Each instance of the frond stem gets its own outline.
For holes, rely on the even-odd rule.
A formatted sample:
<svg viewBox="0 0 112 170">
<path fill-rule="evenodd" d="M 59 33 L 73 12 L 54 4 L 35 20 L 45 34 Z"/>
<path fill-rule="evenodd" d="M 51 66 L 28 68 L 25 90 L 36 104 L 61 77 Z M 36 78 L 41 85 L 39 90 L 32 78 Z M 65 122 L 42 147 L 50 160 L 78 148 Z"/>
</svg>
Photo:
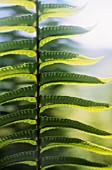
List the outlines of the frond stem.
<svg viewBox="0 0 112 170">
<path fill-rule="evenodd" d="M 36 75 L 37 79 L 37 96 L 36 100 L 37 98 L 36 103 L 37 112 L 36 121 L 37 137 L 37 145 L 36 149 L 37 155 L 37 163 L 36 170 L 41 170 L 41 158 L 40 154 L 41 150 L 41 143 L 40 128 L 40 68 L 39 70 L 40 65 L 39 60 L 40 56 L 39 45 L 40 41 L 39 40 L 39 1 L 37 0 L 36 3 L 36 30 L 37 36 L 36 34 L 37 38 L 37 77 Z"/>
</svg>

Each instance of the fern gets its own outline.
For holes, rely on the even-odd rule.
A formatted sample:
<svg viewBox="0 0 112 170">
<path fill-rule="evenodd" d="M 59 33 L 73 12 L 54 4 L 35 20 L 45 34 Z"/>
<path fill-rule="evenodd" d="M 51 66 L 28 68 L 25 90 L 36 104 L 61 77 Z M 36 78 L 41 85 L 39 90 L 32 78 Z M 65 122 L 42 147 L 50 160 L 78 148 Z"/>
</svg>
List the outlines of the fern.
<svg viewBox="0 0 112 170">
<path fill-rule="evenodd" d="M 53 128 L 53 129 L 60 128 L 68 128 L 77 129 L 85 132 L 98 137 L 107 138 L 112 138 L 112 133 L 107 132 L 93 127 L 85 124 L 81 122 L 68 119 L 64 119 L 52 117 L 48 117 L 44 116 L 43 118 L 42 116 L 42 129 L 43 127 L 42 132 L 44 132 L 50 130 Z"/>
<path fill-rule="evenodd" d="M 40 14 L 39 21 L 42 21 L 44 19 L 54 17 L 65 17 L 65 16 L 67 17 L 68 15 L 71 16 L 78 13 L 79 12 L 84 8 L 84 6 L 80 8 L 78 8 L 78 7 L 65 4 L 40 4 L 39 8 L 40 6 Z"/>
<path fill-rule="evenodd" d="M 91 58 L 84 56 L 83 56 L 79 54 L 70 53 L 66 52 L 54 51 L 40 51 L 40 57 L 42 61 L 41 65 L 40 63 L 40 68 L 44 68 L 43 67 L 57 63 L 61 63 L 73 65 L 89 65 L 94 64 L 98 62 L 103 58 L 101 57 L 95 58 Z"/>
<path fill-rule="evenodd" d="M 15 90 L 11 91 L 7 93 L 1 95 L 0 98 L 0 105 L 1 105 L 7 102 L 19 100 L 24 100 L 33 101 L 34 102 L 35 101 L 35 97 L 34 97 L 36 93 L 36 85 L 34 85 L 32 86 L 25 87 Z"/>
<path fill-rule="evenodd" d="M 108 103 L 100 103 L 88 100 L 87 100 L 80 98 L 73 97 L 67 96 L 42 96 L 41 99 L 41 105 L 42 103 L 41 112 L 42 112 L 47 109 L 52 108 L 65 106 L 66 107 L 77 108 L 81 108 L 85 110 L 95 112 L 107 110 L 112 108 L 112 105 Z"/>
<path fill-rule="evenodd" d="M 74 35 L 78 35 L 88 32 L 89 30 L 76 26 L 59 26 L 55 27 L 43 27 L 40 31 L 40 39 L 41 39 L 51 36 L 65 36 Z"/>
<path fill-rule="evenodd" d="M 2 127 L 10 125 L 21 122 L 22 123 L 23 122 L 31 124 L 36 124 L 36 121 L 34 120 L 36 116 L 37 111 L 35 108 L 34 110 L 30 109 L 25 109 L 27 110 L 22 110 L 12 113 L 11 113 L 7 115 L 1 116 L 0 119 L 0 127 Z"/>
<path fill-rule="evenodd" d="M 41 39 L 40 43 L 40 47 L 44 46 L 46 44 L 51 41 L 61 38 L 70 38 L 76 36 L 78 36 L 82 34 L 86 33 L 90 31 L 89 29 L 85 29 L 81 27 L 75 26 L 58 26 L 56 27 L 45 27 L 40 30 L 40 39 Z"/>
<path fill-rule="evenodd" d="M 10 50 L 26 49 L 30 49 L 31 50 L 35 48 L 36 44 L 36 39 L 32 38 L 34 39 L 29 39 L 15 40 L 13 41 L 0 43 L 0 52 L 2 52 Z"/>
<path fill-rule="evenodd" d="M 12 54 L 10 55 L 25 55 L 29 57 L 33 57 L 36 56 L 36 52 L 32 50 L 16 50 L 12 51 L 0 52 L 0 57 L 8 55 Z"/>
<path fill-rule="evenodd" d="M 7 145 L 15 143 L 20 143 L 18 142 L 23 143 L 21 142 L 25 143 L 29 143 L 33 145 L 36 145 L 36 141 L 33 140 L 36 138 L 36 132 L 32 130 L 27 130 L 29 131 L 22 131 L 8 136 L 2 137 L 0 140 L 0 148 L 1 148 Z"/>
<path fill-rule="evenodd" d="M 104 84 L 106 82 L 110 81 L 112 78 L 108 78 L 106 79 L 102 78 L 98 78 L 90 76 L 78 74 L 71 73 L 55 72 L 46 72 L 48 73 L 44 73 L 40 76 L 41 78 L 40 77 L 41 81 L 41 89 L 45 89 L 44 88 L 52 85 L 63 84 L 72 84 L 87 85 L 91 85 Z"/>
<path fill-rule="evenodd" d="M 51 47 L 54 40 L 70 38 L 88 33 L 90 32 L 92 28 L 85 28 L 77 26 L 64 25 L 58 26 L 47 26 L 46 22 L 41 25 L 39 23 L 45 19 L 57 17 L 66 17 L 74 15 L 80 12 L 86 6 L 80 7 L 72 6 L 68 4 L 55 4 L 54 2 L 51 4 L 41 3 L 41 1 L 35 0 L 0 0 L 0 4 L 9 8 L 13 10 L 15 5 L 21 8 L 19 15 L 6 17 L 0 19 L 0 33 L 11 35 L 15 34 L 14 39 L 4 42 L 6 41 L 0 43 L 0 54 L 5 64 L 5 59 L 11 59 L 12 65 L 10 63 L 1 65 L 0 72 L 0 81 L 7 82 L 10 87 L 10 80 L 13 85 L 10 90 L 0 93 L 0 103 L 1 107 L 0 112 L 0 126 L 1 130 L 6 127 L 15 127 L 16 124 L 20 125 L 20 123 L 29 124 L 29 130 L 23 130 L 10 134 L 1 136 L 0 141 L 0 148 L 5 150 L 6 147 L 17 143 L 21 146 L 21 142 L 25 147 L 27 143 L 37 148 L 29 151 L 25 151 L 17 153 L 9 154 L 6 149 L 6 156 L 0 159 L 0 169 L 2 170 L 14 165 L 21 164 L 35 166 L 37 170 L 43 170 L 56 167 L 60 168 L 64 166 L 69 168 L 78 166 L 79 168 L 94 169 L 112 169 L 112 165 L 108 165 L 103 163 L 91 161 L 81 158 L 73 157 L 73 155 L 67 156 L 63 154 L 61 157 L 59 153 L 54 157 L 55 148 L 59 148 L 60 152 L 63 148 L 74 148 L 78 147 L 88 151 L 106 156 L 112 156 L 112 149 L 99 144 L 74 137 L 67 136 L 65 129 L 81 131 L 95 137 L 110 139 L 112 139 L 112 133 L 92 126 L 76 120 L 65 118 L 60 118 L 60 112 L 56 110 L 57 112 L 57 117 L 54 117 L 51 108 L 68 107 L 76 109 L 77 108 L 92 112 L 99 112 L 111 109 L 112 108 L 112 104 L 107 102 L 103 103 L 81 98 L 66 95 L 62 96 L 52 94 L 51 96 L 47 87 L 55 85 L 87 85 L 91 86 L 96 85 L 102 85 L 112 80 L 112 78 L 100 78 L 87 75 L 79 74 L 57 70 L 53 67 L 49 69 L 50 65 L 58 64 L 75 65 L 90 65 L 95 64 L 100 61 L 103 57 L 91 58 L 77 53 L 73 53 L 56 49 L 53 51 L 44 50 L 50 41 Z M 36 33 L 36 37 L 34 34 L 25 36 L 20 35 L 13 31 L 24 31 L 28 33 Z M 47 114 L 48 108 L 50 112 L 50 116 Z M 60 135 L 60 130 L 63 130 L 63 134 Z M 27 57 L 24 64 L 24 56 Z M 17 101 L 19 103 L 16 108 Z M 8 108 L 8 115 L 7 112 L 7 106 Z M 12 109 L 10 111 L 10 105 Z M 36 57 L 36 62 L 34 57 Z M 55 41 L 56 45 L 57 41 Z"/>
<path fill-rule="evenodd" d="M 0 160 L 0 165 L 1 165 L 0 169 L 3 169 L 4 167 L 11 166 L 15 164 L 24 164 L 35 165 L 34 160 L 35 162 L 36 153 L 32 151 L 28 151 L 26 152 L 22 152 L 14 155 L 8 156 Z"/>
<path fill-rule="evenodd" d="M 14 0 L 0 0 L 0 4 L 4 4 L 17 5 L 22 6 L 29 10 L 33 9 L 35 7 L 35 3 L 30 1 L 24 0 L 19 0 L 21 1 L 16 0 L 12 1 Z"/>
<path fill-rule="evenodd" d="M 48 136 L 43 138 L 42 139 L 43 147 L 42 152 L 53 148 L 66 147 L 72 147 L 77 146 L 91 151 L 94 152 L 101 154 L 108 155 L 112 155 L 112 150 L 105 147 L 100 146 L 89 142 L 87 142 L 77 138 L 71 138 L 55 136 L 55 137 Z"/>
<path fill-rule="evenodd" d="M 17 16 L 13 16 L 2 18 L 0 20 L 0 26 L 15 26 L 20 25 L 18 26 L 23 25 L 25 25 L 23 26 L 28 25 L 30 26 L 31 24 L 31 26 L 34 25 L 36 17 L 35 14 L 27 14 L 29 15 Z"/>
<path fill-rule="evenodd" d="M 94 162 L 94 163 L 84 159 L 72 157 L 61 157 L 53 156 L 55 157 L 48 156 L 50 157 L 45 157 L 43 160 L 43 166 L 44 166 L 43 170 L 48 169 L 46 168 L 51 168 L 57 166 L 61 167 L 60 166 L 75 167 L 75 166 L 84 167 L 91 169 L 106 169 L 104 170 L 109 169 L 111 169 L 112 167 L 108 165 L 97 163 Z"/>
<path fill-rule="evenodd" d="M 36 80 L 36 74 L 35 76 L 36 72 L 36 63 L 25 63 L 27 64 L 23 63 L 25 64 L 15 66 L 3 67 L 0 69 L 0 80 L 2 80 L 13 77 L 26 77 L 32 80 Z"/>
<path fill-rule="evenodd" d="M 102 168 L 106 170 L 107 169 L 111 169 L 112 167 L 108 165 L 97 163 L 93 163 L 84 159 L 69 157 L 55 157 L 57 156 L 53 157 L 49 156 L 47 157 L 43 157 L 42 160 L 43 167 L 42 168 L 43 170 L 49 168 L 57 166 L 69 166 L 67 167 L 78 166 L 85 167 L 95 169 L 102 169 Z M 3 169 L 5 167 L 10 166 L 16 164 L 27 164 L 32 166 L 35 165 L 35 156 L 36 156 L 35 152 L 31 151 L 26 151 L 28 152 L 23 152 L 13 155 L 6 157 L 0 161 L 1 165 L 1 169 Z"/>
<path fill-rule="evenodd" d="M 0 29 L 0 34 L 2 32 L 15 31 L 24 31 L 30 33 L 34 33 L 36 31 L 34 27 L 30 26 L 1 26 Z"/>
</svg>

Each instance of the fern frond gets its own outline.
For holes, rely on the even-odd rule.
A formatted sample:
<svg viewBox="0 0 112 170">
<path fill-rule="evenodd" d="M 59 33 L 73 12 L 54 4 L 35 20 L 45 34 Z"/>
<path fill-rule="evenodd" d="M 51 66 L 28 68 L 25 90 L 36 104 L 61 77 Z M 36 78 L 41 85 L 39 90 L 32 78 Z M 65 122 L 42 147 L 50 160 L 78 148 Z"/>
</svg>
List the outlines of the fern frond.
<svg viewBox="0 0 112 170">
<path fill-rule="evenodd" d="M 9 66 L 0 68 L 0 80 L 2 80 L 13 77 L 26 77 L 32 80 L 36 80 L 36 71 L 37 63 L 24 63 L 24 64 L 13 66 Z"/>
<path fill-rule="evenodd" d="M 40 53 L 40 57 L 42 61 L 41 65 L 40 63 L 40 68 L 44 67 L 45 66 L 51 65 L 57 63 L 61 63 L 73 65 L 89 65 L 94 64 L 100 61 L 103 57 L 94 58 L 90 58 L 85 56 L 79 55 L 81 54 L 76 54 L 67 52 L 51 51 L 41 51 Z"/>
<path fill-rule="evenodd" d="M 12 101 L 25 100 L 34 102 L 35 101 L 35 97 L 34 97 L 36 93 L 36 84 L 34 84 L 34 85 L 26 87 L 21 88 L 16 90 L 13 90 L 9 92 L 5 93 L 1 95 L 0 96 L 0 105 L 1 105 L 8 102 Z M 30 98 L 31 97 L 33 98 Z"/>
<path fill-rule="evenodd" d="M 22 6 L 29 10 L 33 9 L 34 7 L 35 9 L 35 3 L 30 1 L 24 0 L 18 0 L 20 1 L 16 0 L 0 0 L 0 4 L 4 4 L 5 6 L 5 4 L 14 5 Z"/>
<path fill-rule="evenodd" d="M 25 25 L 23 26 L 27 25 L 31 26 L 34 25 L 36 16 L 35 14 L 26 14 L 28 15 L 18 16 L 13 16 L 2 18 L 0 18 L 0 26 L 15 26 L 20 25 L 18 26 L 23 25 Z"/>
<path fill-rule="evenodd" d="M 55 27 L 44 27 L 41 29 L 40 30 L 40 35 L 39 37 L 41 41 L 40 42 L 40 47 L 41 47 L 47 43 L 54 40 L 61 38 L 70 38 L 76 36 L 78 36 L 82 34 L 86 33 L 90 31 L 89 29 L 81 28 L 83 27 L 73 26 L 57 26 Z"/>
<path fill-rule="evenodd" d="M 63 83 L 64 85 L 69 84 L 74 85 L 72 84 L 87 85 L 93 85 L 104 84 L 104 83 L 109 81 L 112 80 L 112 78 L 100 78 L 84 75 L 72 73 L 60 72 L 45 72 L 47 73 L 42 73 L 40 78 L 41 90 L 42 90 L 47 87 L 50 86 L 60 84 L 62 85 Z"/>
<path fill-rule="evenodd" d="M 46 18 L 53 17 L 60 17 L 71 16 L 76 14 L 80 12 L 84 7 L 84 6 L 79 8 L 79 7 L 69 5 L 65 4 L 40 4 L 40 14 L 41 12 L 39 19 L 39 21 L 41 21 Z"/>
<path fill-rule="evenodd" d="M 63 107 L 78 108 L 79 108 L 89 111 L 95 112 L 108 110 L 112 108 L 112 104 L 106 103 L 100 103 L 88 100 L 87 100 L 80 98 L 73 97 L 67 96 L 41 96 L 41 102 L 42 106 L 41 111 L 42 112 L 47 109 L 50 108 L 61 107 L 65 106 Z"/>
<path fill-rule="evenodd" d="M 28 38 L 30 39 L 25 39 L 17 40 L 6 42 L 0 43 L 0 52 L 2 52 L 12 50 L 26 49 L 30 49 L 31 50 L 35 48 L 36 44 L 36 38 Z"/>
<path fill-rule="evenodd" d="M 12 31 L 24 31 L 30 33 L 34 33 L 36 30 L 34 27 L 30 26 L 0 26 L 0 33 Z"/>
<path fill-rule="evenodd" d="M 90 151 L 93 152 L 100 154 L 107 155 L 112 155 L 112 149 L 107 148 L 90 142 L 87 142 L 83 140 L 76 138 L 71 138 L 65 137 L 55 136 L 51 137 L 53 136 L 46 136 L 48 137 L 43 137 L 42 140 L 42 146 L 43 144 L 42 152 L 46 151 L 53 148 L 66 147 L 80 147 L 82 148 Z"/>
<path fill-rule="evenodd" d="M 58 118 L 52 117 L 43 116 L 42 115 L 41 120 L 42 118 L 41 125 L 43 129 L 42 131 L 48 130 L 50 128 L 70 128 L 80 130 L 90 134 L 91 135 L 103 138 L 112 138 L 112 133 L 107 132 L 96 128 L 85 124 L 81 122 L 75 120 L 67 119 Z"/>
<path fill-rule="evenodd" d="M 72 157 L 64 157 L 52 156 L 46 157 L 48 156 L 44 157 L 43 156 L 42 162 L 43 166 L 42 170 L 45 170 L 49 168 L 64 166 L 69 167 L 76 167 L 76 166 L 88 168 L 93 170 L 93 169 L 97 170 L 95 169 L 102 169 L 100 170 L 104 169 L 105 170 L 110 169 L 112 170 L 112 166 L 100 163 L 92 162 L 89 161 L 85 159 Z"/>
<path fill-rule="evenodd" d="M 0 160 L 0 169 L 3 169 L 10 166 L 17 164 L 25 164 L 33 166 L 31 165 L 37 165 L 33 163 L 37 161 L 35 161 L 36 159 L 36 155 L 35 151 L 24 151 L 26 152 L 21 152 L 16 154 L 5 157 L 4 158 Z"/>
<path fill-rule="evenodd" d="M 17 123 L 23 122 L 31 124 L 36 124 L 36 120 L 35 119 L 37 112 L 37 110 L 35 109 L 24 109 L 26 110 L 22 110 L 12 113 L 2 116 L 0 116 L 0 127 L 2 127 L 10 125 Z"/>
<path fill-rule="evenodd" d="M 32 50 L 16 50 L 12 51 L 0 52 L 0 57 L 8 55 L 12 55 L 10 54 L 15 55 L 25 55 L 29 57 L 35 57 L 36 56 L 36 52 Z"/>
<path fill-rule="evenodd" d="M 36 135 L 36 131 L 34 130 L 25 130 L 27 131 L 22 131 L 15 133 L 11 135 L 10 135 L 0 138 L 0 148 L 1 148 L 7 145 L 15 143 L 28 143 L 34 145 L 36 145 L 36 140 L 35 142 Z"/>
</svg>

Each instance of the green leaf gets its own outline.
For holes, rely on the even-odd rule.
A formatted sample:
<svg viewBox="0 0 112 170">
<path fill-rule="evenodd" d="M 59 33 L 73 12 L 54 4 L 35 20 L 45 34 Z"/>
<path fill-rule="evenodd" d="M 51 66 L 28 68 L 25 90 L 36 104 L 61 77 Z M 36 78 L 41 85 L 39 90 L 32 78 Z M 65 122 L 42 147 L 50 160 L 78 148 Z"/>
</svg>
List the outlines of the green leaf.
<svg viewBox="0 0 112 170">
<path fill-rule="evenodd" d="M 75 120 L 67 119 L 58 118 L 52 117 L 42 116 L 41 119 L 41 125 L 43 129 L 42 130 L 43 132 L 52 128 L 70 128 L 80 130 L 90 134 L 91 135 L 103 138 L 112 138 L 112 133 L 107 132 L 96 128 L 85 124 L 81 122 Z"/>
<path fill-rule="evenodd" d="M 53 136 L 46 136 L 48 137 L 43 137 L 42 140 L 42 147 L 43 145 L 42 152 L 43 152 L 53 148 L 66 147 L 80 147 L 82 148 L 90 151 L 93 152 L 100 154 L 107 155 L 111 155 L 112 157 L 112 149 L 107 148 L 90 142 L 87 142 L 83 140 L 76 138 L 71 138 L 65 137 L 55 136 L 51 137 Z"/>
<path fill-rule="evenodd" d="M 33 33 L 37 30 L 33 27 L 31 26 L 0 26 L 0 33 L 3 32 L 16 31 L 24 31 L 29 33 Z"/>
<path fill-rule="evenodd" d="M 30 50 L 16 50 L 12 51 L 0 52 L 0 57 L 8 55 L 12 55 L 10 54 L 15 55 L 25 55 L 29 57 L 35 57 L 36 55 L 36 51 Z"/>
<path fill-rule="evenodd" d="M 65 4 L 40 4 L 40 14 L 41 12 L 39 19 L 39 21 L 41 21 L 46 18 L 53 17 L 65 17 L 74 15 L 80 12 L 84 7 L 84 6 L 79 8 L 79 7 L 69 5 Z"/>
<path fill-rule="evenodd" d="M 71 38 L 75 36 L 78 36 L 82 34 L 86 33 L 90 31 L 90 29 L 86 29 L 81 27 L 75 26 L 57 26 L 53 27 L 44 27 L 41 29 L 40 30 L 40 37 L 39 37 L 41 41 L 40 42 L 40 47 L 41 47 L 51 41 L 61 38 Z"/>
<path fill-rule="evenodd" d="M 0 43 L 0 52 L 9 51 L 9 50 L 13 50 L 26 49 L 24 50 L 29 49 L 31 50 L 35 48 L 36 44 L 36 38 L 30 38 L 28 39 L 14 40 L 15 41 L 4 42 Z"/>
<path fill-rule="evenodd" d="M 17 164 L 23 164 L 31 166 L 36 166 L 36 161 L 23 161 L 21 162 L 12 164 L 12 165 Z"/>
<path fill-rule="evenodd" d="M 4 4 L 15 5 L 22 6 L 29 10 L 30 10 L 34 8 L 35 8 L 35 3 L 30 1 L 24 0 L 18 0 L 20 1 L 16 0 L 0 0 L 0 4 Z"/>
<path fill-rule="evenodd" d="M 24 63 L 24 64 L 13 66 L 9 66 L 0 68 L 0 80 L 2 80 L 13 77 L 26 77 L 32 80 L 36 80 L 36 71 L 37 63 Z"/>
<path fill-rule="evenodd" d="M 21 131 L 7 136 L 0 138 L 0 148 L 1 148 L 7 145 L 17 143 L 28 143 L 34 145 L 36 145 L 36 140 L 35 142 L 36 135 L 36 131 L 34 130 L 28 130 L 24 131 Z"/>
<path fill-rule="evenodd" d="M 91 30 L 89 30 L 81 27 L 75 26 L 54 26 L 50 27 L 44 27 L 41 29 L 40 30 L 40 39 L 43 39 L 50 36 L 65 36 L 74 35 L 78 35 L 86 33 L 89 31 Z"/>
<path fill-rule="evenodd" d="M 36 81 L 36 76 L 31 74 L 27 74 L 23 73 L 24 74 L 14 74 L 2 77 L 2 81 L 4 79 L 15 77 L 25 77 L 29 79 L 29 80 Z"/>
<path fill-rule="evenodd" d="M 69 167 L 74 167 L 78 166 L 82 168 L 84 167 L 87 168 L 94 170 L 92 169 L 99 169 L 103 170 L 102 169 L 106 170 L 108 169 L 112 169 L 112 166 L 110 165 L 103 164 L 101 163 L 91 162 L 85 159 L 78 158 L 72 157 L 64 157 L 52 156 L 46 157 L 48 156 L 44 157 L 43 156 L 42 162 L 43 166 L 42 170 L 45 170 L 49 168 L 58 167 L 66 166 Z"/>
<path fill-rule="evenodd" d="M 42 73 L 40 78 L 41 90 L 42 90 L 47 87 L 50 86 L 59 84 L 63 85 L 61 84 L 67 85 L 65 84 L 75 85 L 73 84 L 84 85 L 93 85 L 104 84 L 104 83 L 109 81 L 112 80 L 112 78 L 100 78 L 84 75 L 72 73 L 60 72 L 45 72 L 47 73 Z"/>
<path fill-rule="evenodd" d="M 23 26 L 27 25 L 31 26 L 34 25 L 36 17 L 36 15 L 34 14 L 26 14 L 28 15 L 18 16 L 9 16 L 11 17 L 0 18 L 0 26 L 15 26 L 20 25 L 18 26 L 23 25 L 25 25 Z"/>
<path fill-rule="evenodd" d="M 67 10 L 72 9 L 70 10 L 74 9 L 74 13 L 75 12 L 79 11 L 79 7 L 74 6 L 66 4 L 62 4 L 64 3 L 60 4 L 62 3 L 58 4 L 54 3 L 56 4 L 51 3 L 49 4 L 44 4 L 40 3 L 39 8 L 41 14 L 46 13 L 50 13 L 59 12 L 60 10 L 60 13 L 62 9 L 66 9 Z"/>
<path fill-rule="evenodd" d="M 68 64 L 73 65 L 89 65 L 94 64 L 100 61 L 103 57 L 94 58 L 90 58 L 85 56 L 79 55 L 81 54 L 76 54 L 67 52 L 53 51 L 41 51 L 40 53 L 40 57 L 42 61 L 41 65 L 40 63 L 40 68 L 44 68 L 43 67 L 57 63 L 57 64 L 60 63 Z"/>
<path fill-rule="evenodd" d="M 29 101 L 32 102 L 30 101 L 34 102 L 36 99 L 35 100 L 36 88 L 36 84 L 34 84 L 34 85 L 26 87 L 25 87 L 19 89 L 13 90 L 9 92 L 5 93 L 1 95 L 0 96 L 0 105 L 1 105 L 8 102 L 12 101 L 25 100 Z M 30 98 L 31 97 L 33 98 Z"/>
<path fill-rule="evenodd" d="M 51 108 L 60 107 L 65 107 L 76 108 L 80 108 L 88 111 L 95 112 L 103 111 L 108 110 L 112 108 L 112 104 L 106 103 L 101 103 L 88 100 L 87 100 L 80 98 L 73 97 L 67 96 L 41 96 L 41 105 L 42 103 L 41 112 L 42 112 L 47 109 Z"/>
<path fill-rule="evenodd" d="M 35 151 L 24 151 L 26 152 L 21 152 L 13 155 L 7 156 L 0 160 L 0 169 L 3 169 L 10 166 L 17 164 L 27 164 L 33 166 L 31 165 L 35 166 L 34 165 L 33 161 L 34 163 L 36 159 L 36 155 Z"/>
<path fill-rule="evenodd" d="M 22 110 L 12 113 L 2 116 L 0 116 L 0 127 L 2 127 L 10 125 L 17 123 L 21 123 L 23 122 L 31 124 L 36 124 L 36 120 L 35 119 L 37 112 L 37 110 L 35 109 L 24 109 L 26 110 Z"/>
</svg>

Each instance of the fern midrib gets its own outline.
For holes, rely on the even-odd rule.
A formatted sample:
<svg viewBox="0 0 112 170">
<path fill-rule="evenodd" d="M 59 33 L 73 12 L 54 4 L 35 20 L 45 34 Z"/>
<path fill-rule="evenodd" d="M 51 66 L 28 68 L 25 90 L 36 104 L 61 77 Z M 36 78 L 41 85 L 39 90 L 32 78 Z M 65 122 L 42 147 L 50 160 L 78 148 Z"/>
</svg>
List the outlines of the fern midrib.
<svg viewBox="0 0 112 170">
<path fill-rule="evenodd" d="M 36 106 L 37 110 L 36 123 L 36 129 L 37 133 L 36 138 L 37 145 L 36 146 L 36 154 L 37 152 L 36 159 L 36 170 L 41 170 L 41 138 L 40 134 L 41 126 L 41 122 L 40 107 L 40 49 L 39 51 L 40 47 L 40 32 L 39 17 L 39 5 L 40 5 L 38 0 L 37 0 L 36 5 L 36 16 L 37 14 L 36 21 L 36 30 L 37 42 L 36 46 L 37 44 L 37 59 L 36 57 L 37 61 L 37 76 L 36 74 L 37 82 L 37 91 Z"/>
</svg>

